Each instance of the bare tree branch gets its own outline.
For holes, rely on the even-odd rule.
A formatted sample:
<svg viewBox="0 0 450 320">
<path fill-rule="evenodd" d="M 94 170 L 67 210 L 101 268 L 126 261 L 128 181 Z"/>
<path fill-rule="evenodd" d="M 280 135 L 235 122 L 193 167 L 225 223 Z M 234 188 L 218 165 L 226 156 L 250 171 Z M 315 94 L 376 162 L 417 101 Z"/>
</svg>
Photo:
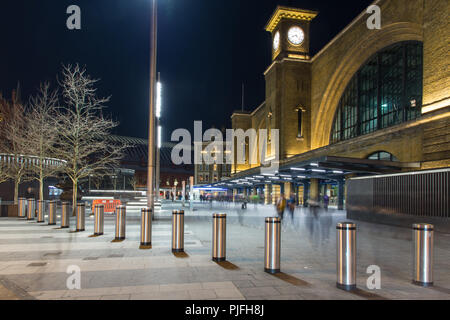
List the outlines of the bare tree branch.
<svg viewBox="0 0 450 320">
<path fill-rule="evenodd" d="M 63 171 L 70 178 L 73 184 L 73 199 L 74 209 L 77 201 L 77 191 L 79 180 L 98 173 L 106 172 L 118 167 L 124 151 L 128 146 L 118 142 L 110 143 L 111 130 L 119 124 L 104 117 L 102 111 L 110 98 L 97 98 L 95 85 L 98 81 L 86 74 L 86 70 L 78 65 L 72 66 L 63 66 L 62 77 L 59 81 L 65 105 L 59 108 L 58 120 L 55 126 L 58 132 L 58 139 L 55 146 L 55 155 L 59 158 L 67 161 Z"/>
<path fill-rule="evenodd" d="M 63 164 L 59 159 L 54 159 L 56 138 L 57 138 L 57 128 L 55 125 L 58 116 L 56 111 L 56 107 L 58 103 L 58 98 L 57 91 L 50 91 L 50 83 L 42 83 L 40 87 L 38 94 L 30 98 L 29 111 L 25 114 L 28 118 L 28 134 L 30 141 L 30 153 L 34 155 L 36 161 L 33 161 L 30 170 L 33 174 L 34 179 L 38 181 L 40 186 L 39 191 L 40 200 L 44 200 L 43 190 L 44 180 L 49 177 L 54 176 L 62 169 Z"/>
<path fill-rule="evenodd" d="M 12 100 L 8 101 L 0 96 L 0 113 L 3 119 L 0 123 L 0 135 L 3 139 L 1 146 L 2 150 L 1 155 L 5 165 L 2 169 L 7 178 L 14 180 L 15 189 L 14 190 L 14 202 L 18 203 L 18 194 L 19 186 L 22 182 L 30 180 L 29 170 L 32 160 L 29 156 L 30 144 L 30 140 L 28 134 L 28 119 L 25 115 L 25 108 L 17 99 L 14 94 Z"/>
</svg>

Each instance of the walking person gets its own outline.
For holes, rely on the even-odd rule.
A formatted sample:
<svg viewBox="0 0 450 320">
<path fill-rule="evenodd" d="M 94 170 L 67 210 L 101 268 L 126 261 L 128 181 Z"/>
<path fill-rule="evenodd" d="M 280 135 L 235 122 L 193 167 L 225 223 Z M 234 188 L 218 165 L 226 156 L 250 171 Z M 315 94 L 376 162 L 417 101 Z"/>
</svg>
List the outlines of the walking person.
<svg viewBox="0 0 450 320">
<path fill-rule="evenodd" d="M 246 196 L 243 197 L 242 209 L 247 209 L 247 203 L 248 201 Z"/>
<path fill-rule="evenodd" d="M 278 215 L 281 219 L 282 220 L 284 215 L 284 211 L 286 206 L 286 200 L 284 196 L 284 194 L 281 194 L 279 199 L 277 200 L 276 207 L 277 213 Z"/>
<path fill-rule="evenodd" d="M 326 193 L 323 198 L 324 203 L 324 207 L 326 211 L 328 211 L 329 201 L 329 197 Z"/>
<path fill-rule="evenodd" d="M 294 213 L 296 205 L 296 201 L 295 194 L 292 193 L 289 200 L 288 205 L 289 210 L 291 217 L 292 221 L 294 218 Z"/>
</svg>

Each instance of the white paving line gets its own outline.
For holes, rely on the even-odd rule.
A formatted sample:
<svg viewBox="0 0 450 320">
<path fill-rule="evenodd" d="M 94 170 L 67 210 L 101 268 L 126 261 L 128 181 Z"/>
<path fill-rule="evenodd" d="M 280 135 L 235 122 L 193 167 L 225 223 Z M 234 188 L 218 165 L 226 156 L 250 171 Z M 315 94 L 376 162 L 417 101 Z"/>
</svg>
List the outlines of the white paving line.
<svg viewBox="0 0 450 320">
<path fill-rule="evenodd" d="M 61 230 L 63 231 L 68 229 L 59 229 L 61 225 L 55 225 L 51 226 L 44 224 L 36 224 L 34 225 L 30 224 L 29 226 L 17 227 L 5 227 L 0 226 L 0 230 L 11 231 L 45 231 L 52 230 L 56 231 Z M 173 226 L 169 225 L 152 225 L 152 230 L 159 230 L 157 229 L 166 230 L 171 230 Z M 140 225 L 136 224 L 126 225 L 126 230 L 135 229 L 140 231 Z M 115 225 L 105 225 L 103 230 L 115 230 Z M 93 229 L 93 226 L 87 225 L 85 229 Z M 71 225 L 71 229 L 75 229 L 75 224 Z M 189 229 L 189 225 L 185 225 L 185 229 Z"/>
<path fill-rule="evenodd" d="M 48 275 L 52 273 L 66 273 L 68 267 L 74 265 L 79 266 L 82 272 L 109 271 L 142 270 L 147 269 L 175 268 L 192 267 L 214 267 L 215 265 L 210 256 L 202 255 L 183 259 L 179 259 L 173 256 L 128 257 L 106 258 L 100 258 L 96 260 L 68 259 L 39 260 L 4 262 L 0 262 L 0 275 L 13 275 L 44 273 Z M 28 266 L 29 264 L 45 262 L 46 266 Z"/>
<path fill-rule="evenodd" d="M 217 290 L 218 295 L 225 290 L 230 297 L 231 298 L 244 298 L 237 287 L 231 282 L 231 281 L 221 282 L 202 282 L 177 284 L 159 285 L 153 285 L 131 286 L 117 287 L 95 288 L 75 290 L 54 290 L 29 292 L 29 294 L 40 300 L 67 298 L 89 297 L 132 294 L 131 295 L 159 294 L 183 291 L 210 290 Z"/>
<path fill-rule="evenodd" d="M 111 243 L 111 238 L 105 237 L 105 242 L 98 242 L 66 243 L 42 243 L 20 244 L 4 244 L 0 245 L 0 252 L 8 252 L 12 253 L 17 252 L 37 252 L 41 251 L 64 250 L 85 250 L 108 249 L 135 249 L 139 248 L 139 241 L 125 241 L 121 243 Z M 166 241 L 153 241 L 153 248 L 171 248 L 171 240 Z M 199 240 L 188 240 L 189 244 L 185 242 L 185 247 L 204 247 Z"/>
<path fill-rule="evenodd" d="M 44 237 L 50 237 L 57 239 L 61 239 L 82 238 L 88 238 L 90 234 L 89 235 L 89 230 L 82 232 L 75 232 L 69 233 L 69 230 L 65 233 L 50 233 L 28 234 L 23 234 L 18 233 L 8 234 L 0 234 L 0 240 L 9 240 L 16 239 L 14 240 L 27 239 L 40 239 Z M 157 236 L 170 236 L 172 235 L 171 231 L 158 231 L 152 230 L 152 235 Z M 184 235 L 193 235 L 193 231 L 185 231 Z M 128 235 L 130 232 L 128 230 Z M 48 238 L 46 239 L 52 239 Z"/>
</svg>

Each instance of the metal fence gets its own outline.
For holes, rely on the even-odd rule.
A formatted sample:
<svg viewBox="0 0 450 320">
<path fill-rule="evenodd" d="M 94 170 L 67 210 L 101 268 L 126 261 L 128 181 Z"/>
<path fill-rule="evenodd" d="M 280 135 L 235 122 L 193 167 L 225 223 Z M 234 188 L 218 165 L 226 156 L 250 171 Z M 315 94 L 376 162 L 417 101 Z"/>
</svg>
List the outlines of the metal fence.
<svg viewBox="0 0 450 320">
<path fill-rule="evenodd" d="M 347 204 L 348 210 L 354 210 L 367 213 L 396 214 L 403 214 L 413 216 L 417 216 L 439 218 L 450 218 L 450 169 L 443 169 L 443 170 L 415 172 L 401 174 L 350 179 L 348 182 Z"/>
</svg>

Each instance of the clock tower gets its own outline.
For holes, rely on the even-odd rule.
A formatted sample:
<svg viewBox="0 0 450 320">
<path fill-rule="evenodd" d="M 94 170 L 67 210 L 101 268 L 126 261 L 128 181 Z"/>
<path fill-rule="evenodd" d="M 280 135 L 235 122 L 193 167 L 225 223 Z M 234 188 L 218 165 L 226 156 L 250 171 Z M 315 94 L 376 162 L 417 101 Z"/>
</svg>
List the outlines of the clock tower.
<svg viewBox="0 0 450 320">
<path fill-rule="evenodd" d="M 273 60 L 280 60 L 284 58 L 289 58 L 303 60 L 309 60 L 309 40 L 310 22 L 317 16 L 317 12 L 308 10 L 284 7 L 279 6 L 273 15 L 265 28 L 267 31 L 272 33 L 272 56 Z"/>
</svg>

